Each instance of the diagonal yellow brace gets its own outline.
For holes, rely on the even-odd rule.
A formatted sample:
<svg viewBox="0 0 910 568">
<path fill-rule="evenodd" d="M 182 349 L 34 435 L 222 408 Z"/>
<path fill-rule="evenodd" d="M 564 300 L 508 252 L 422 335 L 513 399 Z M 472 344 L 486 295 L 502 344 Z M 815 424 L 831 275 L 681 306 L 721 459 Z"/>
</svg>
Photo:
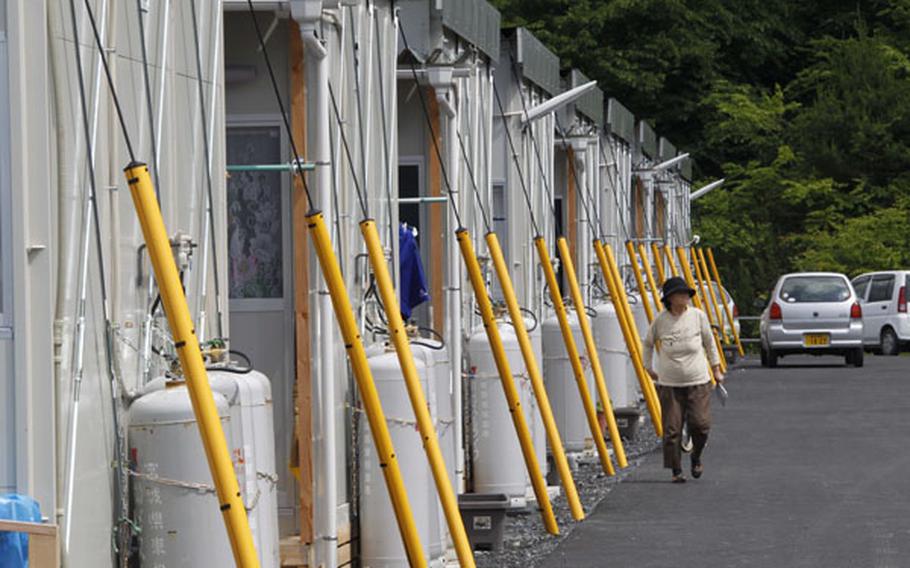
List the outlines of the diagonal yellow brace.
<svg viewBox="0 0 910 568">
<path fill-rule="evenodd" d="M 687 283 L 690 288 L 696 289 L 696 285 L 685 254 L 684 248 L 679 245 L 676 250 L 682 272 Z M 712 336 L 721 358 L 721 370 L 724 370 L 722 349 L 716 334 L 712 331 Z M 702 309 L 702 307 L 698 294 L 692 297 L 696 308 Z M 709 370 L 712 384 L 716 383 L 713 374 L 710 370 Z"/>
<path fill-rule="evenodd" d="M 168 323 L 171 330 L 200 434 L 236 565 L 245 568 L 254 568 L 260 565 L 232 461 L 210 386 L 204 363 L 159 206 L 146 164 L 133 161 L 125 170 L 126 177 L 154 271 Z"/>
<path fill-rule="evenodd" d="M 730 340 L 725 327 L 724 320 L 715 291 L 716 279 L 712 284 L 705 257 L 703 250 L 701 248 L 692 250 L 696 250 L 702 274 L 705 280 L 711 302 L 715 315 L 715 319 L 721 331 L 724 344 L 729 344 Z M 717 293 L 721 292 L 718 287 Z"/>
<path fill-rule="evenodd" d="M 666 280 L 666 273 L 663 264 L 661 255 L 660 250 L 656 242 L 651 242 L 651 250 L 654 264 L 657 270 L 660 285 Z"/>
<path fill-rule="evenodd" d="M 733 331 L 735 341 L 740 355 L 743 356 L 745 355 L 739 335 L 733 323 L 733 315 L 727 302 L 724 302 L 724 307 L 727 317 L 731 324 L 731 328 Z M 714 278 L 719 288 L 723 288 L 718 271 L 714 259 L 712 247 L 707 247 L 707 253 Z"/>
<path fill-rule="evenodd" d="M 654 277 L 651 266 L 648 259 L 646 249 L 644 243 L 639 243 L 638 250 L 647 281 L 651 290 L 653 299 L 656 307 L 656 312 L 662 311 L 663 307 L 658 289 Z"/>
<path fill-rule="evenodd" d="M 614 306 L 622 333 L 626 343 L 653 426 L 658 437 L 662 437 L 663 431 L 660 406 L 657 397 L 656 390 L 650 376 L 645 370 L 643 365 L 640 340 L 631 311 L 616 265 L 612 247 L 595 239 L 593 245 Z"/>
<path fill-rule="evenodd" d="M 473 567 L 475 563 L 471 546 L 466 533 L 456 497 L 439 445 L 437 433 L 430 414 L 404 324 L 381 242 L 374 219 L 366 219 L 359 223 L 388 322 L 389 337 L 396 351 L 405 384 L 435 484 L 460 565 L 464 568 Z"/>
<path fill-rule="evenodd" d="M 654 319 L 654 315 L 639 265 L 633 243 L 630 241 L 626 241 L 625 245 L 633 271 L 648 321 L 650 324 Z"/>
<path fill-rule="evenodd" d="M 568 504 L 575 520 L 583 520 L 585 515 L 565 453 L 559 432 L 556 426 L 546 389 L 543 380 L 514 290 L 512 282 L 496 233 L 488 232 L 485 238 L 500 284 L 530 380 L 537 402 L 548 440 L 561 481 L 565 490 Z"/>
<path fill-rule="evenodd" d="M 609 475 L 615 474 L 598 420 L 595 407 L 588 388 L 584 370 L 579 353 L 568 319 L 568 313 L 563 300 L 547 248 L 547 244 L 542 236 L 536 236 L 534 241 L 538 254 L 540 265 L 544 272 L 545 279 L 549 293 L 560 328 L 566 350 L 572 369 L 592 437 L 595 444 L 603 471 Z"/>
<path fill-rule="evenodd" d="M 595 384 L 600 398 L 614 450 L 620 468 L 627 467 L 627 460 L 616 421 L 612 403 L 610 399 L 592 332 L 574 267 L 567 241 L 564 237 L 558 237 L 557 244 L 562 264 L 569 286 L 570 293 L 575 309 L 595 380 Z"/>
<path fill-rule="evenodd" d="M 541 513 L 544 524 L 549 534 L 559 535 L 559 528 L 548 496 L 546 483 L 541 474 L 534 447 L 520 403 L 519 395 L 514 383 L 512 372 L 505 352 L 488 293 L 468 230 L 460 227 L 455 233 L 468 273 L 487 336 L 516 431 L 526 466 Z"/>
<path fill-rule="evenodd" d="M 721 370 L 726 373 L 727 370 L 726 356 L 722 348 L 718 324 L 715 317 L 715 313 L 711 304 L 706 285 L 702 275 L 701 270 L 696 251 L 694 247 L 690 247 L 689 251 L 691 260 L 694 267 L 696 280 L 698 287 L 701 292 L 702 306 L 711 324 L 712 332 L 718 350 L 721 363 Z"/>
<path fill-rule="evenodd" d="M 667 243 L 663 248 L 665 253 L 672 276 L 679 276 L 679 272 L 676 266 L 670 247 Z"/>
<path fill-rule="evenodd" d="M 377 454 L 409 562 L 410 567 L 427 567 L 426 561 L 403 481 L 386 420 L 363 345 L 334 249 L 321 211 L 313 210 L 306 214 L 308 228 L 312 237 L 320 267 L 328 289 L 336 317 L 369 423 Z"/>
</svg>

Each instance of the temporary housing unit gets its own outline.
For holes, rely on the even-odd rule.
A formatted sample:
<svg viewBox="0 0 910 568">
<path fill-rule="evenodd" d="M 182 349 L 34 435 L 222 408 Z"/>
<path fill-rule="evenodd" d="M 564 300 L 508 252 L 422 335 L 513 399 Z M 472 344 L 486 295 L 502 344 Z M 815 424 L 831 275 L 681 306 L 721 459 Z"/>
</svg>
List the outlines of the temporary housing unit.
<svg viewBox="0 0 910 568">
<path fill-rule="evenodd" d="M 144 473 L 131 468 L 126 442 L 128 407 L 152 378 L 171 371 L 175 353 L 150 271 L 148 255 L 122 170 L 130 160 L 84 3 L 50 0 L 42 2 L 0 2 L 0 133 L 0 206 L 2 306 L 0 310 L 0 381 L 7 409 L 3 411 L 0 486 L 36 497 L 46 518 L 59 525 L 64 561 L 69 566 L 108 566 L 130 536 L 127 514 L 129 477 Z M 136 158 L 149 163 L 200 339 L 228 337 L 224 183 L 223 106 L 220 9 L 217 1 L 135 3 L 91 0 L 91 6 Z"/>
<path fill-rule="evenodd" d="M 632 150 L 635 144 L 635 118 L 631 111 L 616 99 L 611 97 L 606 104 L 606 124 L 602 141 L 603 152 L 601 156 L 605 190 L 601 193 L 602 229 L 608 240 L 618 254 L 624 250 L 623 243 L 632 236 L 632 228 L 630 224 L 632 176 Z"/>
</svg>

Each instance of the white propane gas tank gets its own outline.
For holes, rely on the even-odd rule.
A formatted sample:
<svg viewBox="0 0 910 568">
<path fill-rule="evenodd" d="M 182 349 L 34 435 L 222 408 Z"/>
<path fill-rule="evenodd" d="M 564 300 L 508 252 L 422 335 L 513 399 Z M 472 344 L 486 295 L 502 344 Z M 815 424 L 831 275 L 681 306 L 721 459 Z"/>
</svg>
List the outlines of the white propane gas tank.
<svg viewBox="0 0 910 568">
<path fill-rule="evenodd" d="M 439 504 L 432 478 L 396 354 L 392 351 L 369 357 L 369 363 L 379 397 L 382 403 L 392 441 L 425 555 L 432 563 L 440 558 L 444 546 L 438 526 Z M 395 568 L 407 566 L 407 559 L 376 452 L 366 415 L 360 417 L 359 439 L 360 457 L 360 485 L 361 565 L 365 568 Z M 419 357 L 414 358 L 423 391 L 428 392 L 428 375 L 426 363 Z M 432 418 L 438 423 L 439 415 L 434 415 L 436 404 L 428 399 Z"/>
<path fill-rule="evenodd" d="M 628 373 L 631 369 L 630 359 L 614 306 L 610 302 L 600 304 L 595 307 L 596 317 L 593 318 L 593 333 L 604 375 L 605 380 L 614 409 L 624 408 L 634 405 L 635 395 L 630 388 Z"/>
<path fill-rule="evenodd" d="M 426 367 L 428 379 L 425 394 L 432 416 L 436 417 L 435 426 L 441 452 L 446 465 L 450 485 L 457 494 L 456 469 L 456 446 L 454 422 L 454 393 L 451 374 L 451 367 L 448 349 L 440 342 L 430 339 L 422 338 L 411 343 L 412 352 L 416 361 L 422 361 Z M 444 512 L 441 506 L 436 508 L 438 513 L 435 519 L 431 520 L 431 534 L 430 549 L 432 557 L 444 555 L 445 550 L 438 547 L 447 544 L 450 539 Z"/>
<path fill-rule="evenodd" d="M 207 373 L 216 401 L 224 400 L 226 407 L 226 419 L 223 426 L 238 480 L 248 512 L 250 525 L 262 566 L 279 567 L 277 499 L 277 475 L 275 456 L 273 414 L 270 383 L 266 375 L 254 370 L 243 373 L 215 370 Z M 150 456 L 160 453 L 170 454 L 175 443 L 169 440 L 163 423 L 169 422 L 171 412 L 189 407 L 186 425 L 192 425 L 191 430 L 201 449 L 201 443 L 186 388 L 183 383 L 168 383 L 162 376 L 149 382 L 143 395 L 130 407 L 130 445 L 135 468 L 141 473 L 147 468 L 161 469 Z M 191 534 L 177 546 L 178 555 L 200 559 L 201 563 L 213 560 L 208 547 L 213 538 L 220 538 L 218 546 L 229 547 L 226 535 L 221 531 L 209 531 L 214 534 L 206 540 Z M 176 472 L 158 472 L 160 477 L 178 481 L 190 480 L 196 471 L 205 471 L 206 485 L 212 483 L 204 453 L 195 452 L 174 463 Z M 164 496 L 167 501 L 160 518 L 166 524 L 171 518 L 180 525 L 186 514 L 183 493 L 166 494 L 159 490 L 157 494 Z M 140 554 L 151 554 L 160 546 L 155 535 L 144 529 L 140 541 Z M 140 476 L 134 481 L 138 496 L 142 490 L 156 494 L 152 487 L 155 483 L 148 477 Z M 174 409 L 165 410 L 166 418 L 159 418 L 161 401 L 171 404 L 176 400 Z M 150 526 L 158 526 L 158 512 L 154 509 L 147 509 L 155 517 Z M 141 527 L 149 526 L 149 520 L 139 515 Z M 186 564 L 163 563 L 168 566 L 193 566 L 197 564 L 191 562 Z M 167 529 L 168 542 L 173 544 L 171 529 Z M 200 531 L 204 524 L 194 524 L 195 530 Z"/>
<path fill-rule="evenodd" d="M 543 371 L 546 388 L 552 408 L 557 427 L 562 436 L 563 445 L 567 451 L 581 451 L 593 444 L 592 437 L 557 318 L 553 316 L 542 323 L 543 361 Z M 596 405 L 597 395 L 577 315 L 570 310 L 568 316 L 570 327 L 581 357 L 589 392 Z"/>
<path fill-rule="evenodd" d="M 136 519 L 142 529 L 139 554 L 142 566 L 165 566 L 179 568 L 191 568 L 197 566 L 231 566 L 233 561 L 199 432 L 186 387 L 181 385 L 148 393 L 135 401 L 130 408 L 129 443 L 132 469 L 136 472 L 132 481 Z M 230 430 L 228 402 L 222 394 L 214 392 L 215 404 L 225 433 Z"/>
<path fill-rule="evenodd" d="M 473 470 L 474 492 L 479 493 L 502 493 L 513 497 L 524 498 L 529 483 L 526 466 L 486 333 L 480 326 L 469 338 L 467 349 L 472 378 Z M 532 392 L 515 333 L 511 324 L 498 323 L 503 345 L 513 376 L 514 383 L 519 393 L 519 400 L 526 419 L 535 408 L 531 405 Z"/>
</svg>

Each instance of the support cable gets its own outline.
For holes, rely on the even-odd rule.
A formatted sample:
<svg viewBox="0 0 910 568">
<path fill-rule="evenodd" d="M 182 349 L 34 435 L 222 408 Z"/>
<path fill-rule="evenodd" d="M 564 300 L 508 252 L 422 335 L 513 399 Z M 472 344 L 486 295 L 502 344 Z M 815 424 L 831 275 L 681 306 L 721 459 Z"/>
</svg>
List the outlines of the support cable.
<svg viewBox="0 0 910 568">
<path fill-rule="evenodd" d="M 121 423 L 120 396 L 125 390 L 120 382 L 114 361 L 113 332 L 109 310 L 108 295 L 98 208 L 96 175 L 94 163 L 95 154 L 88 116 L 87 99 L 75 5 L 75 0 L 70 0 L 70 13 L 75 45 L 74 49 L 83 132 L 85 138 L 89 183 L 89 193 L 86 205 L 86 225 L 83 229 L 86 235 L 82 270 L 79 315 L 80 335 L 85 333 L 85 310 L 88 264 L 88 233 L 92 230 L 98 261 L 99 286 L 104 324 L 104 350 L 106 362 L 106 373 L 110 382 L 114 436 L 115 470 L 113 516 L 114 532 L 112 536 L 113 552 L 121 565 L 125 562 L 132 523 L 129 517 L 128 502 L 124 494 L 126 490 L 125 474 L 126 452 Z M 68 428 L 70 436 L 67 461 L 65 503 L 66 525 L 64 543 L 64 550 L 68 552 L 71 534 L 75 480 L 75 460 L 78 425 L 78 406 L 84 369 L 81 352 L 75 373 L 72 396 L 73 407 Z M 90 7 L 86 5 L 106 73 L 108 69 L 96 23 Z M 84 348 L 80 341 L 79 351 Z"/>
<path fill-rule="evenodd" d="M 160 187 L 159 167 L 156 129 L 151 90 L 151 84 L 149 72 L 148 52 L 146 42 L 146 36 L 145 19 L 143 15 L 147 10 L 143 8 L 143 0 L 137 0 L 137 16 L 140 33 L 140 37 L 141 55 L 146 108 L 149 119 L 151 148 L 153 160 L 151 170 L 156 193 L 156 197 L 160 200 Z"/>
<path fill-rule="evenodd" d="M 388 222 L 389 226 L 390 260 L 392 278 L 395 282 L 397 264 L 395 258 L 395 250 L 394 245 L 396 233 L 393 221 L 392 196 L 391 153 L 389 145 L 389 132 L 386 114 L 386 94 L 384 82 L 384 69 L 382 61 L 383 57 L 380 38 L 378 18 L 373 17 L 375 37 L 377 69 L 378 73 L 380 116 L 383 142 L 382 146 L 387 168 L 385 188 Z"/>
</svg>

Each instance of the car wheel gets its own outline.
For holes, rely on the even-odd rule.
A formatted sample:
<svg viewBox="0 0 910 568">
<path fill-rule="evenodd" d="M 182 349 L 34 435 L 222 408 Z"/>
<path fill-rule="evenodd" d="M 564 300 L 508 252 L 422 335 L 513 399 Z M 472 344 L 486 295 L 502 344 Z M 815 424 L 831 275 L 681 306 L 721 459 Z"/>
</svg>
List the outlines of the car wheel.
<svg viewBox="0 0 910 568">
<path fill-rule="evenodd" d="M 894 330 L 889 327 L 882 330 L 881 335 L 881 354 L 888 356 L 895 356 L 899 354 L 899 344 L 897 336 L 894 331 Z"/>
<path fill-rule="evenodd" d="M 768 368 L 776 368 L 778 365 L 778 360 L 779 356 L 775 353 L 773 349 L 769 349 L 767 355 Z"/>
<path fill-rule="evenodd" d="M 863 367 L 864 361 L 864 351 L 861 347 L 853 352 L 852 363 L 855 367 L 860 368 L 858 367 Z"/>
</svg>

